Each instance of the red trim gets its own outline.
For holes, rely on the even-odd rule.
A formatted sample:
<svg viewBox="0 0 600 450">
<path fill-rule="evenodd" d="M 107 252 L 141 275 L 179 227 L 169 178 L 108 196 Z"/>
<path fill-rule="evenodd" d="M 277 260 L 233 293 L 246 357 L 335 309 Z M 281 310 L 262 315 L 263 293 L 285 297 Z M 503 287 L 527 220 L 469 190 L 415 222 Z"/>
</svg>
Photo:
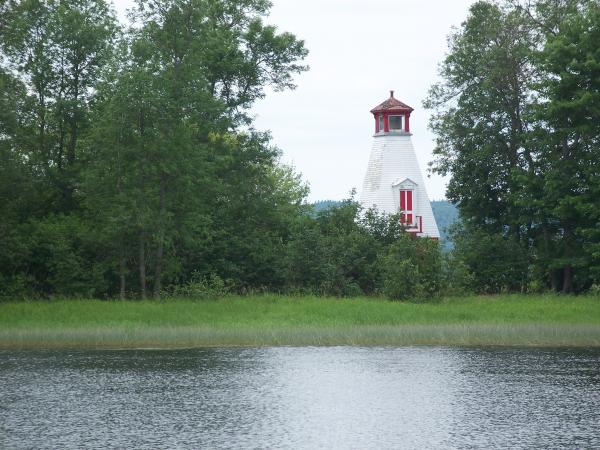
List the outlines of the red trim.
<svg viewBox="0 0 600 450">
<path fill-rule="evenodd" d="M 413 192 L 411 191 L 406 191 L 406 196 L 407 200 L 406 201 L 407 207 L 407 211 L 411 211 L 413 210 L 412 203 L 412 196 Z"/>
<path fill-rule="evenodd" d="M 382 131 L 386 132 L 389 132 L 389 116 L 404 116 L 404 127 L 403 131 L 410 132 L 410 112 L 406 111 L 385 111 L 381 112 L 374 113 L 374 117 L 376 122 L 375 126 L 376 134 Z M 384 127 L 383 131 L 379 127 L 379 115 L 383 116 Z"/>
<path fill-rule="evenodd" d="M 405 211 L 406 209 L 406 195 L 407 191 L 403 190 L 401 191 L 400 192 L 400 209 L 401 211 Z"/>
<path fill-rule="evenodd" d="M 405 230 L 414 238 L 416 238 L 418 234 L 423 234 L 423 220 L 422 216 L 416 216 L 416 219 L 418 219 L 418 228 L 409 228 Z M 407 214 L 401 214 L 401 221 L 403 224 L 406 223 Z M 436 237 L 422 236 L 422 237 L 438 241 L 440 239 Z M 412 222 L 412 215 L 408 214 L 409 223 Z"/>
</svg>

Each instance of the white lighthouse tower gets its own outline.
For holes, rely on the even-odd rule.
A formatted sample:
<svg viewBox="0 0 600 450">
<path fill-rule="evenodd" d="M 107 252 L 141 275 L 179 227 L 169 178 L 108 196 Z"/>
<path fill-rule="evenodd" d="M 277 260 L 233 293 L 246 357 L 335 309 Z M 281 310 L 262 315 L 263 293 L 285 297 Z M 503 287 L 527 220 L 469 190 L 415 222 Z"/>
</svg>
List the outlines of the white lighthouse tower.
<svg viewBox="0 0 600 450">
<path fill-rule="evenodd" d="M 374 208 L 379 212 L 390 214 L 399 214 L 408 231 L 416 236 L 439 239 L 439 233 L 412 143 L 410 129 L 410 118 L 413 108 L 394 98 L 394 91 L 390 91 L 390 98 L 371 110 L 375 120 L 375 131 L 371 153 L 360 199 L 362 207 L 366 209 Z"/>
</svg>

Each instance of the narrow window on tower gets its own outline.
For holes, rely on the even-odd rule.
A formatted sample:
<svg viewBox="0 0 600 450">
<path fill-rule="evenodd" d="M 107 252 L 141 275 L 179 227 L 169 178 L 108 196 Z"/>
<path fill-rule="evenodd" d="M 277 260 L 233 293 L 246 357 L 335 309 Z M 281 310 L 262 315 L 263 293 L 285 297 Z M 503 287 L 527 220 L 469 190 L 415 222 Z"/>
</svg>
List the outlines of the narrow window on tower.
<svg viewBox="0 0 600 450">
<path fill-rule="evenodd" d="M 383 132 L 384 130 L 384 120 L 383 115 L 380 114 L 378 118 L 379 122 L 379 128 L 378 126 L 379 132 Z"/>
<path fill-rule="evenodd" d="M 397 115 L 393 115 L 395 116 L 389 116 L 389 127 L 390 131 L 401 131 L 403 128 L 403 116 Z"/>
<path fill-rule="evenodd" d="M 408 225 L 413 225 L 413 190 L 400 190 L 400 201 L 401 223 Z"/>
</svg>

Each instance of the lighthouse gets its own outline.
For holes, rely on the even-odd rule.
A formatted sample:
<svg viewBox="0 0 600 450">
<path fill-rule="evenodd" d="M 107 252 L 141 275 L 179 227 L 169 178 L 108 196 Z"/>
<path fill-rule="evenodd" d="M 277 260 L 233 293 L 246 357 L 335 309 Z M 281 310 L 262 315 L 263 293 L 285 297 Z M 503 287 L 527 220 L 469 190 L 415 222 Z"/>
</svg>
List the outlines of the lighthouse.
<svg viewBox="0 0 600 450">
<path fill-rule="evenodd" d="M 411 139 L 410 124 L 410 116 L 414 109 L 393 97 L 395 92 L 390 90 L 390 97 L 370 111 L 375 118 L 375 130 L 370 158 L 361 193 L 360 203 L 364 209 L 375 208 L 379 213 L 400 214 L 400 218 L 409 233 L 419 237 L 439 238 L 439 233 Z"/>
</svg>

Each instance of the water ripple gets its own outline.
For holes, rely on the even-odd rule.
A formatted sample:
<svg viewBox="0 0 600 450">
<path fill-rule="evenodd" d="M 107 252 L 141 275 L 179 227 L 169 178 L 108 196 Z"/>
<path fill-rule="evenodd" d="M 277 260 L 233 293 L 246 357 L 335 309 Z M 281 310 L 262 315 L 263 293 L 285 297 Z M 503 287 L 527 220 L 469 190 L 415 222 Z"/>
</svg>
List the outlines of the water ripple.
<svg viewBox="0 0 600 450">
<path fill-rule="evenodd" d="M 0 351 L 0 448 L 13 449 L 195 448 L 220 449 L 384 449 L 451 448 L 464 449 L 515 448 L 600 448 L 600 349 L 397 348 L 291 348 L 276 348 L 232 349 L 105 351 Z"/>
</svg>

